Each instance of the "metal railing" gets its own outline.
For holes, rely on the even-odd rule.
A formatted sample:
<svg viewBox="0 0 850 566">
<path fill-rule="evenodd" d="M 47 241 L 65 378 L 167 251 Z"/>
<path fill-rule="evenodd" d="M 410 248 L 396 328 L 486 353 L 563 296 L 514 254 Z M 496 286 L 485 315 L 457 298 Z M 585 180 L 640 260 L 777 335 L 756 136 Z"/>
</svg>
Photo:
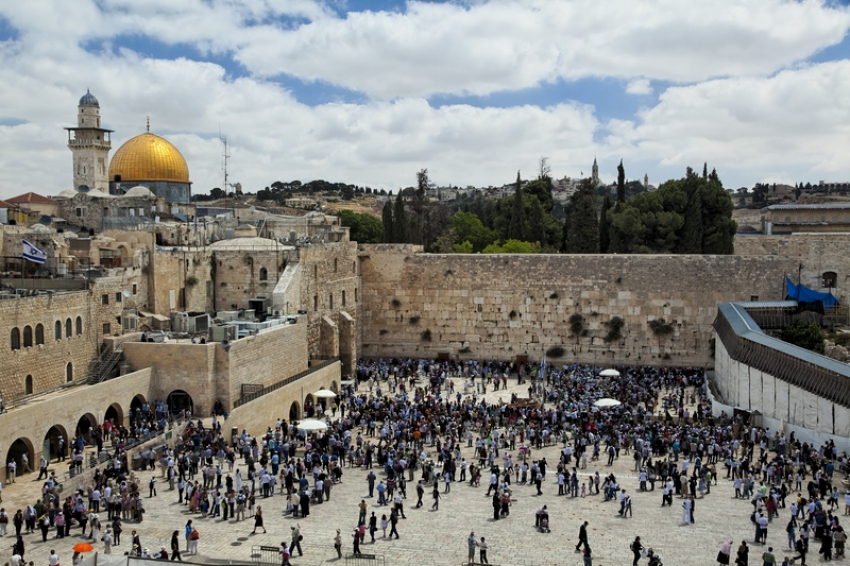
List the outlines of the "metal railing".
<svg viewBox="0 0 850 566">
<path fill-rule="evenodd" d="M 290 377 L 286 378 L 264 388 L 247 395 L 244 395 L 234 402 L 233 409 L 237 408 L 247 403 L 301 379 L 326 367 L 339 361 L 340 357 L 333 357 Z"/>
</svg>

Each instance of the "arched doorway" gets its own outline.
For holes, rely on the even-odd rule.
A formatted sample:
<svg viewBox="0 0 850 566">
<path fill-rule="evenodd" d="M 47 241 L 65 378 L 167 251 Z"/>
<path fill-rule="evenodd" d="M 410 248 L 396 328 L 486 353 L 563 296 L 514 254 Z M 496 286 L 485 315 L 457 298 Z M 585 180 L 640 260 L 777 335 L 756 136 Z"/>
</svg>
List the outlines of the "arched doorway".
<svg viewBox="0 0 850 566">
<path fill-rule="evenodd" d="M 66 382 L 70 382 L 73 381 L 73 364 L 69 361 L 66 366 Z"/>
<path fill-rule="evenodd" d="M 92 429 L 97 426 L 97 419 L 90 413 L 85 413 L 79 420 L 76 427 L 75 434 L 78 437 L 82 437 L 87 444 L 91 444 L 93 441 L 92 434 Z"/>
<path fill-rule="evenodd" d="M 6 463 L 7 465 L 6 471 L 8 480 L 8 462 L 15 460 L 17 467 L 17 475 L 20 476 L 24 471 L 22 455 L 26 454 L 28 458 L 30 467 L 36 466 L 34 449 L 30 440 L 22 437 L 15 440 L 9 447 L 7 451 Z"/>
<path fill-rule="evenodd" d="M 331 391 L 337 394 L 339 394 L 339 387 L 336 381 L 332 381 L 330 388 Z"/>
<path fill-rule="evenodd" d="M 118 403 L 114 403 L 108 407 L 105 413 L 104 419 L 104 423 L 111 422 L 113 426 L 124 426 L 124 416 L 122 407 Z"/>
<path fill-rule="evenodd" d="M 138 419 L 143 409 L 147 404 L 146 398 L 140 394 L 136 394 L 133 398 L 130 404 L 130 413 L 131 419 Z"/>
<path fill-rule="evenodd" d="M 48 431 L 44 438 L 43 445 L 43 454 L 48 460 L 59 459 L 67 455 L 67 448 L 69 439 L 65 428 L 60 425 L 53 425 Z M 60 448 L 60 439 L 62 448 Z"/>
<path fill-rule="evenodd" d="M 315 413 L 315 400 L 312 394 L 307 394 L 304 401 L 304 415 L 307 417 L 313 417 Z"/>
<path fill-rule="evenodd" d="M 298 402 L 294 401 L 290 406 L 289 415 L 289 422 L 300 420 L 301 414 L 300 408 Z"/>
<path fill-rule="evenodd" d="M 169 411 L 173 413 L 182 413 L 183 411 L 192 412 L 193 410 L 193 402 L 191 396 L 183 390 L 175 390 L 168 395 L 166 402 Z"/>
</svg>

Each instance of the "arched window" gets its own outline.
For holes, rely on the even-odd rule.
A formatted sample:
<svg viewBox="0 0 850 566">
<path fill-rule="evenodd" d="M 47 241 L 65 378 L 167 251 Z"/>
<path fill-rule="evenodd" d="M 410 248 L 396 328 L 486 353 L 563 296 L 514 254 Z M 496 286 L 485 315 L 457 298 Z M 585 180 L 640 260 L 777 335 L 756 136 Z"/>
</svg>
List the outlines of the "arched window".
<svg viewBox="0 0 850 566">
<path fill-rule="evenodd" d="M 262 267 L 259 271 L 259 280 L 262 281 L 267 281 L 268 279 L 268 272 L 266 268 Z"/>
<path fill-rule="evenodd" d="M 62 326 L 61 321 L 56 320 L 55 325 L 55 340 L 58 341 L 62 339 Z"/>
<path fill-rule="evenodd" d="M 23 334 L 23 345 L 25 348 L 32 347 L 33 343 L 33 335 L 32 328 L 28 325 L 24 327 Z"/>
<path fill-rule="evenodd" d="M 73 366 L 71 362 L 68 362 L 66 366 L 66 381 L 69 382 L 73 381 Z"/>
<path fill-rule="evenodd" d="M 11 350 L 19 350 L 21 347 L 21 343 L 20 330 L 16 327 L 11 330 Z"/>
<path fill-rule="evenodd" d="M 35 328 L 35 341 L 36 345 L 41 345 L 45 343 L 44 334 L 44 328 L 42 324 L 37 324 Z"/>
<path fill-rule="evenodd" d="M 72 322 L 70 318 L 67 318 L 65 322 L 65 337 L 69 339 L 72 335 Z"/>
<path fill-rule="evenodd" d="M 25 393 L 29 395 L 33 393 L 33 379 L 32 375 L 27 375 L 25 379 Z"/>
<path fill-rule="evenodd" d="M 79 315 L 76 319 L 76 334 L 79 336 L 83 334 L 83 327 L 82 320 L 80 316 Z"/>
<path fill-rule="evenodd" d="M 835 288 L 837 284 L 837 273 L 835 272 L 829 271 L 822 274 L 822 287 L 829 288 Z"/>
</svg>

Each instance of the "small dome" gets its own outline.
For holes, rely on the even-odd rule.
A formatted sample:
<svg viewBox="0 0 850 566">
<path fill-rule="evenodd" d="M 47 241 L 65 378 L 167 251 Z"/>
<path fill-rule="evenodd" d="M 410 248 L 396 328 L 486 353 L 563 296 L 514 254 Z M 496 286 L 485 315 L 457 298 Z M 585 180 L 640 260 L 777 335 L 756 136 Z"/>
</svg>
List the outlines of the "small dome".
<svg viewBox="0 0 850 566">
<path fill-rule="evenodd" d="M 79 104 L 80 107 L 99 107 L 99 103 L 95 96 L 91 94 L 87 88 L 87 93 L 80 99 Z"/>
<path fill-rule="evenodd" d="M 141 198 L 154 199 L 155 197 L 153 193 L 147 188 L 143 186 L 135 186 L 128 190 L 123 196 L 131 198 Z"/>
<path fill-rule="evenodd" d="M 60 192 L 55 198 L 58 199 L 72 199 L 79 193 L 73 189 L 67 189 Z"/>
</svg>

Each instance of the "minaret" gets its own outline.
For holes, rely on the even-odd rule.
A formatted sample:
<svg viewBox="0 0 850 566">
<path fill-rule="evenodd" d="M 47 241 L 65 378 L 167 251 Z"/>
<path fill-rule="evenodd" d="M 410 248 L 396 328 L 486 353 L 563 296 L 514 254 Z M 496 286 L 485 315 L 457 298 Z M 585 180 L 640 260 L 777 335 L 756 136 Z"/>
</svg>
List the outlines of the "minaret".
<svg viewBox="0 0 850 566">
<path fill-rule="evenodd" d="M 644 186 L 647 191 L 649 187 L 648 178 L 648 174 L 645 173 L 644 180 Z"/>
<path fill-rule="evenodd" d="M 592 178 L 594 185 L 599 185 L 599 181 L 598 168 L 596 157 L 594 157 L 594 160 L 592 168 Z"/>
<path fill-rule="evenodd" d="M 99 101 L 88 91 L 80 100 L 78 107 L 78 126 L 71 128 L 65 128 L 68 132 L 68 146 L 73 154 L 73 188 L 77 189 L 81 186 L 100 190 L 108 194 L 108 154 L 111 148 L 110 130 L 101 128 Z"/>
</svg>

